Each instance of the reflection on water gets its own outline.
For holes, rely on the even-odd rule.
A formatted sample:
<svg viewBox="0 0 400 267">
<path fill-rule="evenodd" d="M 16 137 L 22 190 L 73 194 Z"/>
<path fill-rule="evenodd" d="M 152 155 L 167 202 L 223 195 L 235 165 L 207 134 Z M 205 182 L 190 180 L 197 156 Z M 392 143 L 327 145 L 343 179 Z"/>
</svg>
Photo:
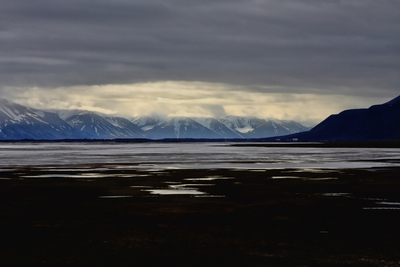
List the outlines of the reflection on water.
<svg viewBox="0 0 400 267">
<path fill-rule="evenodd" d="M 150 194 L 163 195 L 201 195 L 206 194 L 205 192 L 201 192 L 197 187 L 209 186 L 213 186 L 215 184 L 181 184 L 178 182 L 164 182 L 167 183 L 174 183 L 170 185 L 169 184 L 167 189 L 144 189 L 141 191 L 146 191 L 152 193 Z"/>
<path fill-rule="evenodd" d="M 376 202 L 376 204 L 385 205 L 395 205 L 400 206 L 400 202 Z"/>
<path fill-rule="evenodd" d="M 302 177 L 292 176 L 273 176 L 270 178 L 275 179 L 302 179 Z"/>
<path fill-rule="evenodd" d="M 380 202 L 375 202 L 375 206 L 376 205 L 378 206 L 370 207 L 365 207 L 362 209 L 367 210 L 400 210 L 400 202 L 394 202 L 382 201 L 378 201 Z"/>
<path fill-rule="evenodd" d="M 231 179 L 235 179 L 232 177 L 226 177 L 218 176 L 214 176 L 212 177 L 196 178 L 186 178 L 183 180 L 194 181 L 209 181 L 218 180 Z"/>
<path fill-rule="evenodd" d="M 151 193 L 151 194 L 162 195 L 183 195 L 181 194 L 188 195 L 200 195 L 207 194 L 199 191 L 195 189 L 147 189 L 142 191 L 147 191 Z"/>
<path fill-rule="evenodd" d="M 212 186 L 215 184 L 179 184 L 175 185 L 170 185 L 169 187 L 173 188 L 178 189 L 182 188 L 189 189 L 188 187 L 192 187 L 205 186 Z"/>
</svg>

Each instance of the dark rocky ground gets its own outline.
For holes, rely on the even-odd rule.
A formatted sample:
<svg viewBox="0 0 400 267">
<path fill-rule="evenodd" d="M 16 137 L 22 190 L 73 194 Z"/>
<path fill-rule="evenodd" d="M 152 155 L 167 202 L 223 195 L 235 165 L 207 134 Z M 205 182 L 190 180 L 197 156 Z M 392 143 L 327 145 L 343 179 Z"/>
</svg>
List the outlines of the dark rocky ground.
<svg viewBox="0 0 400 267">
<path fill-rule="evenodd" d="M 133 169 L 120 169 L 109 166 L 102 170 L 88 169 L 82 173 L 92 172 L 110 175 L 102 178 L 67 178 L 62 175 L 80 175 L 83 171 L 69 168 L 64 171 L 48 169 L 24 168 L 0 172 L 0 262 L 2 266 L 17 264 L 49 264 L 60 265 L 93 264 L 109 264 L 113 266 L 157 266 L 161 265 L 180 266 L 400 266 L 400 169 L 395 168 L 379 169 L 322 171 L 274 170 L 169 170 L 153 171 Z M 182 184 L 189 184 L 208 195 L 152 195 L 143 189 L 165 188 Z M 208 177 L 231 178 L 211 180 L 183 180 L 187 178 L 204 178 Z M 121 198 L 110 198 L 110 196 L 128 196 Z"/>
</svg>

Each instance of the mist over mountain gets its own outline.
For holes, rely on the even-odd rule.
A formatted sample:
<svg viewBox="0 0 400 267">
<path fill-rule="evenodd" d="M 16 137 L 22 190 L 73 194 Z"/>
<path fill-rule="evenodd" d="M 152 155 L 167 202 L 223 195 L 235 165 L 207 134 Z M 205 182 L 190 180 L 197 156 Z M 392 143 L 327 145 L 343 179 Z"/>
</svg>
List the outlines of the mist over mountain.
<svg viewBox="0 0 400 267">
<path fill-rule="evenodd" d="M 147 131 L 145 132 L 147 137 L 151 139 L 174 138 L 224 138 L 224 136 L 217 133 L 209 128 L 205 127 L 191 118 L 183 117 L 174 117 L 168 118 L 166 120 L 159 123 Z"/>
<path fill-rule="evenodd" d="M 138 125 L 145 133 L 147 138 L 153 139 L 172 138 L 235 138 L 235 139 L 244 137 L 232 130 L 223 123 L 213 118 L 200 118 L 176 117 L 162 118 L 158 116 L 146 116 L 133 119 L 132 121 Z"/>
<path fill-rule="evenodd" d="M 289 121 L 269 120 L 261 119 L 254 117 L 247 117 L 229 116 L 221 120 L 224 123 L 230 128 L 233 129 L 244 138 L 261 138 L 265 136 L 277 136 L 300 132 L 309 130 L 309 128 L 302 125 L 294 121 Z"/>
<path fill-rule="evenodd" d="M 211 118 L 203 118 L 148 116 L 139 117 L 129 120 L 122 117 L 112 116 L 90 111 L 80 110 L 40 110 L 23 106 L 6 100 L 0 100 L 0 140 L 43 139 L 53 140 L 62 139 L 102 139 L 135 138 L 161 139 L 170 138 L 176 139 L 189 138 L 218 139 L 234 139 L 261 138 L 294 133 L 310 129 L 294 121 L 288 121 L 266 120 L 253 117 L 247 117 L 229 116 L 221 119 Z"/>
<path fill-rule="evenodd" d="M 162 118 L 158 116 L 144 116 L 132 120 L 132 122 L 138 125 L 145 133 L 147 138 L 153 139 L 172 138 L 223 138 L 236 139 L 259 138 L 276 136 L 300 132 L 309 130 L 309 128 L 293 121 L 266 120 L 252 117 L 228 116 L 220 119 L 212 118 L 200 118 L 176 117 Z"/>
</svg>

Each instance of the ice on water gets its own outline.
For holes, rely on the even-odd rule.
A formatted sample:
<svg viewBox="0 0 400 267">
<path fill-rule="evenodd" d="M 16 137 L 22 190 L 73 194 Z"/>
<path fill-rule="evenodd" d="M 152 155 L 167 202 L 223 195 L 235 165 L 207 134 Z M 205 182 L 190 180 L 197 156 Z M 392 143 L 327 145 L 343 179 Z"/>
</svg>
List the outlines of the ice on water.
<svg viewBox="0 0 400 267">
<path fill-rule="evenodd" d="M 40 166 L 53 165 L 57 166 L 95 164 L 117 165 L 123 163 L 132 165 L 125 168 L 166 169 L 210 169 L 229 168 L 262 170 L 263 169 L 282 169 L 286 168 L 301 169 L 325 169 L 387 167 L 400 165 L 396 159 L 400 160 L 400 149 L 396 148 L 317 148 L 283 147 L 262 147 L 230 146 L 230 143 L 121 143 L 105 142 L 103 143 L 9 143 L 0 144 L 0 154 L 2 158 L 0 166 L 4 168 L 16 166 Z"/>
</svg>

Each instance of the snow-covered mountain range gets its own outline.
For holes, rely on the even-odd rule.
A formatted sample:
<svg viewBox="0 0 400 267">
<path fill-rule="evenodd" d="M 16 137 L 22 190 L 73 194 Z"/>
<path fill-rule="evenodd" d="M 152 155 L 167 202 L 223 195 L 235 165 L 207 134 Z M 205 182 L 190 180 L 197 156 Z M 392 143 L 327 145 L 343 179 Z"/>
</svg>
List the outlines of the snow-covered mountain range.
<svg viewBox="0 0 400 267">
<path fill-rule="evenodd" d="M 0 98 L 0 140 L 43 139 L 53 140 L 58 139 L 105 139 L 128 138 L 144 138 L 153 139 L 176 138 L 230 139 L 259 138 L 285 135 L 309 130 L 310 129 L 294 121 L 281 121 L 260 119 L 253 117 L 244 117 L 230 116 L 220 119 L 208 118 L 171 117 L 149 116 L 139 117 L 129 120 L 122 117 L 117 117 L 89 111 L 77 110 L 40 110 L 23 106 Z"/>
<path fill-rule="evenodd" d="M 291 134 L 309 130 L 309 128 L 293 121 L 266 120 L 253 117 L 249 117 L 229 116 L 221 119 L 211 118 L 199 118 L 177 117 L 162 118 L 158 116 L 153 117 L 148 116 L 133 119 L 132 122 L 140 127 L 144 131 L 147 138 L 155 139 L 168 138 L 227 138 L 231 139 L 252 138 L 258 138 L 278 136 Z"/>
</svg>

